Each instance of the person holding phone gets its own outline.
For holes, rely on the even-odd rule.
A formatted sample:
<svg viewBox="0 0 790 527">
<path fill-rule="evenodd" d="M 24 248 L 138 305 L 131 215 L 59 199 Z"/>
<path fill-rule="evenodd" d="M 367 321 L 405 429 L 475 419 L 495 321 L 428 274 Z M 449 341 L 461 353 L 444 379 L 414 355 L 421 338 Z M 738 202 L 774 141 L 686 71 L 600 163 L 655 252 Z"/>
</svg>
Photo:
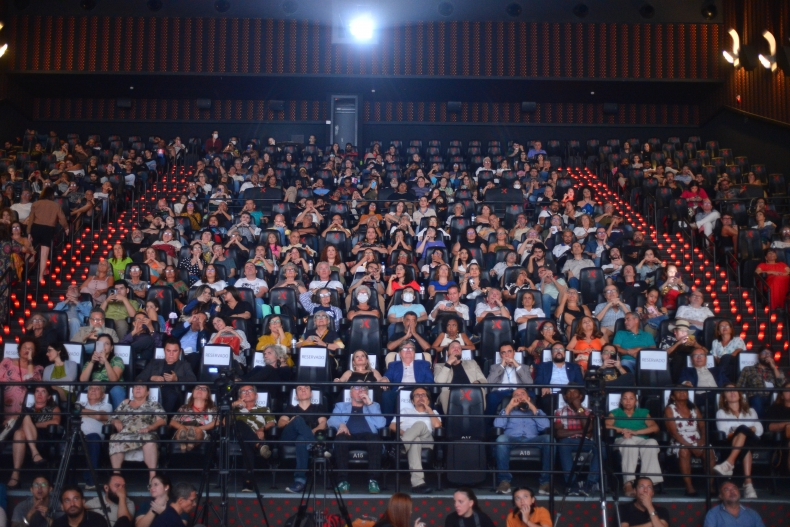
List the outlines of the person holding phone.
<svg viewBox="0 0 790 527">
<path fill-rule="evenodd" d="M 175 413 L 181 405 L 182 395 L 180 388 L 176 383 L 189 383 L 197 380 L 189 363 L 181 358 L 181 343 L 176 339 L 171 337 L 164 343 L 164 359 L 155 359 L 149 362 L 136 378 L 137 381 L 147 381 L 163 383 L 160 387 L 160 402 L 167 413 Z"/>
<path fill-rule="evenodd" d="M 79 379 L 82 382 L 94 381 L 95 382 L 116 382 L 121 381 L 125 367 L 122 359 L 114 355 L 114 344 L 110 335 L 106 334 L 99 334 L 96 340 L 95 348 L 90 360 L 85 363 Z M 110 399 L 114 411 L 126 398 L 126 393 L 124 387 L 116 384 L 109 391 Z"/>
</svg>

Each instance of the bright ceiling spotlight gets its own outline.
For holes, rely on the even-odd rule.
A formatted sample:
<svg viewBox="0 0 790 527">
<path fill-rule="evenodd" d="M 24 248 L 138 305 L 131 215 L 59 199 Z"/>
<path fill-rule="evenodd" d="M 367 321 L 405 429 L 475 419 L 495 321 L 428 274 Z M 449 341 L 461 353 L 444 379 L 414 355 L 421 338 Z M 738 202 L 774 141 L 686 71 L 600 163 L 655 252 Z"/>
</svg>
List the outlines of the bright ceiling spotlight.
<svg viewBox="0 0 790 527">
<path fill-rule="evenodd" d="M 758 54 L 758 59 L 763 66 L 763 67 L 772 71 L 776 71 L 778 67 L 776 60 L 777 50 L 777 44 L 776 39 L 770 31 L 765 30 L 762 35 L 769 45 L 769 55 Z"/>
<path fill-rule="evenodd" d="M 369 15 L 360 15 L 349 22 L 349 32 L 357 41 L 364 42 L 368 42 L 373 38 L 375 29 L 375 23 Z"/>
<path fill-rule="evenodd" d="M 735 29 L 730 29 L 728 32 L 731 37 L 733 42 L 731 51 L 729 50 L 723 50 L 722 53 L 726 61 L 738 68 L 740 64 L 738 60 L 738 56 L 740 51 L 740 37 Z"/>
<path fill-rule="evenodd" d="M 6 52 L 8 48 L 8 44 L 7 43 L 3 45 L 0 48 L 0 57 L 2 57 Z"/>
</svg>

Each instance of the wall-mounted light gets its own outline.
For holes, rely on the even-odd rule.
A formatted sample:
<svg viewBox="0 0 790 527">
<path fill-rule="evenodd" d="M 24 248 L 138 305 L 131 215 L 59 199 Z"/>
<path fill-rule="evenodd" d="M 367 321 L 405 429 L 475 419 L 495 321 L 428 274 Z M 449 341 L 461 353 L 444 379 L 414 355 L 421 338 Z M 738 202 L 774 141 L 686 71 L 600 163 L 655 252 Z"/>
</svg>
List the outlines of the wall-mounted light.
<svg viewBox="0 0 790 527">
<path fill-rule="evenodd" d="M 728 31 L 732 39 L 733 44 L 730 50 L 723 50 L 722 54 L 726 61 L 732 64 L 736 69 L 741 67 L 749 71 L 753 70 L 756 66 L 758 62 L 758 55 L 757 48 L 753 45 L 741 45 L 739 36 L 735 28 Z"/>
<path fill-rule="evenodd" d="M 768 43 L 769 47 L 769 55 L 759 54 L 758 59 L 762 66 L 775 73 L 778 69 L 782 69 L 786 74 L 790 74 L 790 46 L 779 46 L 774 35 L 770 31 L 765 30 L 762 35 Z"/>
</svg>

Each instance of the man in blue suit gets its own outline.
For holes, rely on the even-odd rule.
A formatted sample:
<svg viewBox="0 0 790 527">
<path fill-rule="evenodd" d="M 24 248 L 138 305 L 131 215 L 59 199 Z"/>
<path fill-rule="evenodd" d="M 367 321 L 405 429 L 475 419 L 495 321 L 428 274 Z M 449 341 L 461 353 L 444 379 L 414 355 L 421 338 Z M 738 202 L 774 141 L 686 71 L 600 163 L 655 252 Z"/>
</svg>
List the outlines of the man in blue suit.
<svg viewBox="0 0 790 527">
<path fill-rule="evenodd" d="M 405 383 L 423 385 L 435 383 L 430 362 L 425 360 L 415 360 L 416 346 L 412 341 L 406 341 L 400 345 L 398 352 L 400 360 L 395 360 L 390 363 L 381 382 Z M 382 392 L 382 410 L 385 415 L 388 424 L 392 421 L 398 397 L 398 391 L 401 387 Z"/>
<path fill-rule="evenodd" d="M 385 426 L 385 421 L 378 403 L 372 402 L 368 395 L 368 385 L 360 385 L 351 387 L 350 394 L 350 402 L 341 402 L 336 404 L 333 410 L 333 415 L 327 420 L 327 425 L 337 431 L 335 438 L 334 449 L 338 478 L 340 482 L 337 486 L 337 491 L 341 493 L 348 493 L 350 489 L 348 481 L 348 458 L 349 450 L 352 445 L 364 445 L 368 453 L 368 468 L 370 476 L 368 491 L 374 494 L 380 493 L 375 474 L 380 470 L 382 450 L 378 431 Z"/>
<path fill-rule="evenodd" d="M 584 380 L 582 370 L 578 365 L 565 362 L 566 352 L 565 346 L 561 343 L 554 343 L 551 348 L 552 362 L 544 362 L 536 366 L 536 375 L 534 384 L 539 385 L 552 385 L 563 386 L 574 383 L 584 385 Z M 554 389 L 545 387 L 540 389 L 538 406 L 547 415 L 553 414 L 552 402 L 553 392 L 559 393 L 560 389 Z"/>
</svg>

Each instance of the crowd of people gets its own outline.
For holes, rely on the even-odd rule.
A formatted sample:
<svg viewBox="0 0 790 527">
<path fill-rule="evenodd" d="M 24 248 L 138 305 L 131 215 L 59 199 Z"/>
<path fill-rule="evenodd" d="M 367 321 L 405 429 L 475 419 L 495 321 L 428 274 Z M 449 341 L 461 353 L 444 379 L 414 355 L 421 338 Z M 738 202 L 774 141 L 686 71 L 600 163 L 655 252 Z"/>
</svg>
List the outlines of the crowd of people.
<svg viewBox="0 0 790 527">
<path fill-rule="evenodd" d="M 271 457 L 273 428 L 280 430 L 277 441 L 296 442 L 296 471 L 288 492 L 303 491 L 311 443 L 319 432 L 331 430 L 340 492 L 349 492 L 349 450 L 365 446 L 368 454 L 368 491 L 377 494 L 384 453 L 380 447 L 381 430 L 391 430 L 405 445 L 413 492 L 429 492 L 420 455 L 450 418 L 451 386 L 479 384 L 488 429 L 502 429 L 489 456 L 496 469 L 497 493 L 511 493 L 510 451 L 521 442 L 539 446 L 544 472 L 555 466 L 548 447 L 556 440 L 557 465 L 567 471 L 579 441 L 593 458 L 585 478 L 565 478 L 568 493 L 590 495 L 598 490 L 597 457 L 586 427 L 585 377 L 597 376 L 620 398 L 604 423 L 614 436 L 611 451 L 621 459 L 625 495 L 640 498 L 640 473 L 661 483 L 660 448 L 676 457 L 688 494 L 694 496 L 690 458 L 709 457 L 711 472 L 725 477 L 743 471 L 745 498 L 756 498 L 751 459 L 767 430 L 784 434 L 775 448 L 786 450 L 790 436 L 790 392 L 773 392 L 787 382 L 769 347 L 759 349 L 753 365 L 741 366 L 738 356 L 749 352 L 732 320 L 716 318 L 701 289 L 686 281 L 680 268 L 664 260 L 648 235 L 627 225 L 617 203 L 603 201 L 551 162 L 540 142 L 510 145 L 507 153 L 470 170 L 463 161 L 450 164 L 393 146 L 374 144 L 363 154 L 350 145 L 319 148 L 313 135 L 303 147 L 220 139 L 217 131 L 199 147 L 176 140 L 162 150 L 64 161 L 63 169 L 42 180 L 42 198 L 81 192 L 80 205 L 94 185 L 134 185 L 182 158 L 189 148 L 199 157 L 177 197 L 160 199 L 82 282 L 71 284 L 53 310 L 67 314 L 69 341 L 88 349 L 80 363 L 73 361 L 47 317 L 32 312 L 16 356 L 0 362 L 0 381 L 34 385 L 34 404 L 25 406 L 26 386 L 5 386 L 2 439 L 14 439 L 14 469 L 8 487 L 20 486 L 20 470 L 29 451 L 33 464 L 48 463 L 36 444 L 60 418 L 60 403 L 79 396 L 71 383 L 105 382 L 87 389 L 83 427 L 91 442 L 90 459 L 101 464 L 101 439 L 109 439 L 109 464 L 120 472 L 126 459 L 141 459 L 155 478 L 160 460 L 159 439 L 172 437 L 185 452 L 209 438 L 218 416 L 202 367 L 204 346 L 219 345 L 231 348 L 230 372 L 238 387 L 233 405 L 236 435 L 243 441 L 244 488 L 251 491 L 257 457 Z M 647 408 L 639 364 L 641 350 L 664 350 L 669 401 Z M 303 350 L 324 349 L 324 381 L 341 383 L 349 393 L 337 399 L 330 389 L 298 383 Z M 781 292 L 780 281 L 789 275 L 772 260 L 759 269 Z M 270 408 L 288 381 L 295 389 L 287 404 Z M 603 288 L 589 296 L 590 271 L 603 275 Z M 7 216 L 12 230 L 26 208 L 9 207 Z M 720 431 L 724 436 L 718 460 L 709 448 Z M 356 347 L 372 334 L 381 336 L 372 347 Z M 129 346 L 132 359 L 122 360 L 115 347 Z M 541 475 L 537 494 L 549 493 L 548 479 Z M 709 319 L 716 321 L 712 340 L 704 340 Z M 667 431 L 670 443 L 659 444 L 658 432 Z M 111 436 L 103 438 L 103 424 L 112 425 Z M 101 202 L 81 214 L 101 212 Z M 75 148 L 101 150 L 95 142 Z M 699 201 L 703 214 L 711 202 Z M 695 226 L 708 229 L 701 217 Z"/>
</svg>

